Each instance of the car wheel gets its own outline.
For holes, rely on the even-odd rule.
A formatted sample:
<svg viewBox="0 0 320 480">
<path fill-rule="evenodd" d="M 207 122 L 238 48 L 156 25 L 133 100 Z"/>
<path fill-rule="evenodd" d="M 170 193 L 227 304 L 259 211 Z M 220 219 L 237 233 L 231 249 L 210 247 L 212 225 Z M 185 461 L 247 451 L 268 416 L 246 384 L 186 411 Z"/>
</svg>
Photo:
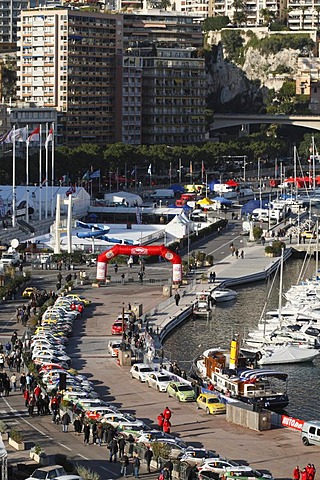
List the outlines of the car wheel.
<svg viewBox="0 0 320 480">
<path fill-rule="evenodd" d="M 157 389 L 160 393 L 160 388 L 161 387 L 157 386 Z"/>
<path fill-rule="evenodd" d="M 139 377 L 140 382 L 142 383 L 143 382 L 142 377 Z"/>
<path fill-rule="evenodd" d="M 209 415 L 210 413 L 210 411 L 208 407 L 206 409 L 206 414 Z"/>
<path fill-rule="evenodd" d="M 310 445 L 308 440 L 307 437 L 304 437 L 303 436 L 302 441 L 305 446 L 309 446 Z"/>
</svg>

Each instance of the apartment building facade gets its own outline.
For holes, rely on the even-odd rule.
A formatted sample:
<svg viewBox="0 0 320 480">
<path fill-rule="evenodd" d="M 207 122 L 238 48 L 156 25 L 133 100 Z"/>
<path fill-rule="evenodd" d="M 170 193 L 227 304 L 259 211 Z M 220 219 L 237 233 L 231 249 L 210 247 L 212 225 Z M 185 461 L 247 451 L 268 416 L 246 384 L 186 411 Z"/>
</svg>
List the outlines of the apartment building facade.
<svg viewBox="0 0 320 480">
<path fill-rule="evenodd" d="M 192 143 L 201 141 L 204 135 L 205 117 L 205 81 L 204 60 L 196 55 L 202 44 L 202 34 L 200 26 L 193 23 L 193 19 L 182 14 L 172 13 L 162 14 L 158 12 L 131 14 L 106 14 L 63 8 L 50 9 L 32 9 L 23 11 L 20 24 L 21 34 L 18 53 L 18 98 L 27 107 L 52 108 L 61 113 L 60 122 L 63 127 L 63 143 L 72 146 L 86 141 L 103 145 L 117 141 L 134 144 L 147 143 Z M 192 128 L 186 124 L 193 121 Z"/>
<path fill-rule="evenodd" d="M 106 144 L 114 141 L 115 137 L 114 115 L 115 107 L 115 56 L 117 44 L 116 25 L 116 16 L 85 12 L 79 10 L 63 9 L 31 10 L 22 11 L 20 27 L 21 33 L 18 55 L 18 98 L 27 106 L 54 108 L 59 112 L 63 112 L 64 138 L 66 144 L 75 145 L 85 141 Z"/>
<path fill-rule="evenodd" d="M 264 24 L 266 20 L 263 14 L 265 10 L 271 13 L 270 14 L 276 18 L 284 18 L 288 0 L 245 0 L 242 2 L 243 6 L 239 7 L 239 2 L 232 0 L 208 0 L 208 16 L 228 16 L 233 23 L 237 11 L 244 11 L 247 26 L 260 26 Z M 192 0 L 179 0 L 182 1 L 189 2 Z"/>
<path fill-rule="evenodd" d="M 0 51 L 10 51 L 14 48 L 17 41 L 17 31 L 18 27 L 17 25 L 20 18 L 21 12 L 22 9 L 27 8 L 28 4 L 28 0 L 2 0 L 0 3 Z"/>
<path fill-rule="evenodd" d="M 288 25 L 291 30 L 302 30 L 319 29 L 320 23 L 320 0 L 287 0 L 288 21 Z"/>
</svg>

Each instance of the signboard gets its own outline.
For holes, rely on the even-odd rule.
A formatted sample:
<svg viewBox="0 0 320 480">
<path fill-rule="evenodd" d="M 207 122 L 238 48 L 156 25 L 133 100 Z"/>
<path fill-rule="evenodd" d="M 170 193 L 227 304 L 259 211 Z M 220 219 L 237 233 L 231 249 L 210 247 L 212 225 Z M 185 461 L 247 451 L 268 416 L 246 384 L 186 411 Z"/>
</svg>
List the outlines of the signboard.
<svg viewBox="0 0 320 480">
<path fill-rule="evenodd" d="M 281 418 L 281 422 L 282 426 L 290 428 L 296 430 L 301 431 L 303 426 L 304 422 L 303 420 L 295 419 L 297 418 L 290 417 L 286 415 L 282 415 Z"/>
</svg>

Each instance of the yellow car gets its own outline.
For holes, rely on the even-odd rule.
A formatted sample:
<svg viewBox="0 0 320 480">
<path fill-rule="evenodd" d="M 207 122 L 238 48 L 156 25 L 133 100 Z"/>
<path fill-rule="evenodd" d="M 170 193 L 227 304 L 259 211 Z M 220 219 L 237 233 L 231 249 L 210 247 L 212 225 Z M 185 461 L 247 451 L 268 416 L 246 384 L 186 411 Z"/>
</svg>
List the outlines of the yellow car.
<svg viewBox="0 0 320 480">
<path fill-rule="evenodd" d="M 23 291 L 22 296 L 24 298 L 29 298 L 33 295 L 31 294 L 36 294 L 37 290 L 37 288 L 35 287 L 28 287 Z"/>
<path fill-rule="evenodd" d="M 91 303 L 91 301 L 87 299 L 86 298 L 76 294 L 69 294 L 64 297 L 67 298 L 73 299 L 77 301 L 81 302 L 85 305 L 83 306 L 89 306 Z"/>
<path fill-rule="evenodd" d="M 316 237 L 316 233 L 313 231 L 304 231 L 301 233 L 301 237 L 307 239 L 315 239 Z"/>
<path fill-rule="evenodd" d="M 199 409 L 203 409 L 205 410 L 207 414 L 214 414 L 212 415 L 226 413 L 226 408 L 225 404 L 221 403 L 217 395 L 209 393 L 203 393 L 198 396 L 198 397 L 196 401 L 197 403 L 197 408 Z"/>
</svg>

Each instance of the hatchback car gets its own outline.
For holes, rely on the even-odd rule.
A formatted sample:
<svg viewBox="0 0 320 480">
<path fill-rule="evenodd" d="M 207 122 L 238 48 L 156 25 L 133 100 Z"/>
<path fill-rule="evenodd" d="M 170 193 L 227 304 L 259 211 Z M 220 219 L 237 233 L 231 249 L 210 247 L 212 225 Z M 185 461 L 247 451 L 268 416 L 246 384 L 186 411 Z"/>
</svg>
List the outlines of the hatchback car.
<svg viewBox="0 0 320 480">
<path fill-rule="evenodd" d="M 187 462 L 189 465 L 194 466 L 201 465 L 207 459 L 217 459 L 219 458 L 219 454 L 213 451 L 204 449 L 205 448 L 200 448 L 188 447 L 184 453 L 178 458 L 182 462 Z"/>
<path fill-rule="evenodd" d="M 134 364 L 131 368 L 130 371 L 132 378 L 136 378 L 137 379 L 141 382 L 146 382 L 147 376 L 149 374 L 155 371 L 147 364 L 140 363 L 136 363 L 138 364 Z"/>
<path fill-rule="evenodd" d="M 191 402 L 196 400 L 196 394 L 193 388 L 189 385 L 185 383 L 179 382 L 170 382 L 167 388 L 167 392 L 169 397 L 176 397 L 179 401 L 180 402 Z"/>
<path fill-rule="evenodd" d="M 159 372 L 153 372 L 146 375 L 146 384 L 150 387 L 157 389 L 160 392 L 166 392 L 167 390 L 168 384 L 169 384 L 171 380 L 169 376 Z"/>
<path fill-rule="evenodd" d="M 114 322 L 111 328 L 111 334 L 114 335 L 122 335 L 126 329 L 127 327 L 127 326 L 126 322 L 124 322 L 118 320 Z"/>
<path fill-rule="evenodd" d="M 197 403 L 197 408 L 205 410 L 207 414 L 222 414 L 226 413 L 226 405 L 220 402 L 220 401 L 217 395 L 204 393 L 199 395 L 196 401 Z"/>
<path fill-rule="evenodd" d="M 205 471 L 211 471 L 220 474 L 226 471 L 227 468 L 236 468 L 240 465 L 234 461 L 222 458 L 215 458 L 213 459 L 206 459 L 202 465 L 198 466 L 198 471 L 201 473 Z"/>
<path fill-rule="evenodd" d="M 67 474 L 63 467 L 59 465 L 53 465 L 51 466 L 38 468 L 33 472 L 31 476 L 26 479 L 27 480 L 82 480 L 81 476 L 71 474 Z"/>
<path fill-rule="evenodd" d="M 23 299 L 24 298 L 30 298 L 30 297 L 38 292 L 38 289 L 35 287 L 26 287 L 22 294 Z"/>
<path fill-rule="evenodd" d="M 117 357 L 120 348 L 121 342 L 120 340 L 110 340 L 108 343 L 108 350 L 109 354 L 113 357 Z"/>
<path fill-rule="evenodd" d="M 224 473 L 220 473 L 220 478 L 224 479 L 235 478 L 241 480 L 271 480 L 273 479 L 272 475 L 263 473 L 259 471 L 255 470 L 248 466 L 239 466 L 237 467 L 227 467 Z"/>
</svg>

